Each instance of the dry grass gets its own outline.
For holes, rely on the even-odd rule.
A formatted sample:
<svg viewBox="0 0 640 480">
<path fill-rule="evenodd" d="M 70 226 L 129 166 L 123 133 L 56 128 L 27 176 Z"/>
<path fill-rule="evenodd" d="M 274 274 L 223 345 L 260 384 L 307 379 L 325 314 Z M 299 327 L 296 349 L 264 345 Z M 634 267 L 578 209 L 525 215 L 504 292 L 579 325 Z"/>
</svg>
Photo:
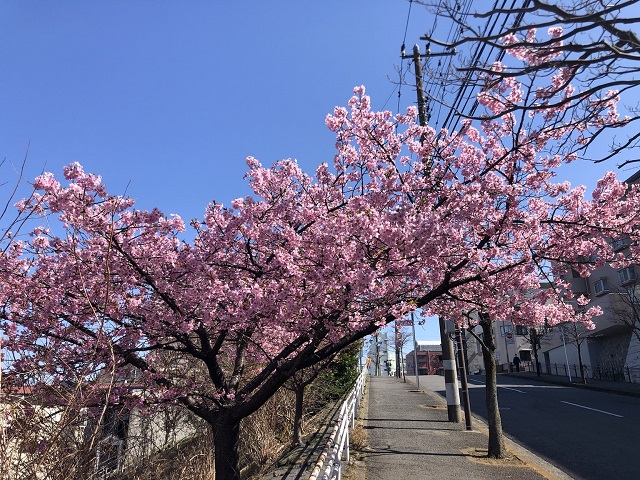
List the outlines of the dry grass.
<svg viewBox="0 0 640 480">
<path fill-rule="evenodd" d="M 361 422 L 357 421 L 355 426 L 351 429 L 350 434 L 350 448 L 356 451 L 360 451 L 364 450 L 367 446 L 367 432 Z"/>
</svg>

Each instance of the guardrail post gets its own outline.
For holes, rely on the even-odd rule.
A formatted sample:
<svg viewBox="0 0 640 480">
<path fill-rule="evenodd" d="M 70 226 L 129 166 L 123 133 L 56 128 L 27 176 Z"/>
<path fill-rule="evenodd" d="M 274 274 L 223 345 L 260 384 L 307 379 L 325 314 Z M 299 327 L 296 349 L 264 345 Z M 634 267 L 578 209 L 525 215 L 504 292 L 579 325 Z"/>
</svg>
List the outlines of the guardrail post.
<svg viewBox="0 0 640 480">
<path fill-rule="evenodd" d="M 346 430 L 345 450 L 345 461 L 348 463 L 350 460 L 350 449 L 349 445 L 350 439 L 349 429 Z"/>
</svg>

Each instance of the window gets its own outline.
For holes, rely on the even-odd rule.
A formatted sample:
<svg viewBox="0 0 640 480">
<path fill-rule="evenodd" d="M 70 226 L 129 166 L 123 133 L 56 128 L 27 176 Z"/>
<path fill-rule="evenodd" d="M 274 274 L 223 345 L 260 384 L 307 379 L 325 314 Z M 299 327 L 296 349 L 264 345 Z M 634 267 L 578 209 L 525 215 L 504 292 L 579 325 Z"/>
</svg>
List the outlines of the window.
<svg viewBox="0 0 640 480">
<path fill-rule="evenodd" d="M 519 356 L 522 362 L 528 362 L 532 360 L 531 355 L 531 351 L 529 350 L 522 350 L 519 352 Z"/>
<path fill-rule="evenodd" d="M 514 328 L 516 328 L 516 335 L 520 335 L 523 336 L 528 334 L 528 328 L 525 326 L 518 325 Z"/>
<path fill-rule="evenodd" d="M 633 267 L 628 267 L 618 271 L 619 279 L 621 284 L 626 284 L 635 281 L 636 277 Z"/>
<path fill-rule="evenodd" d="M 601 295 L 609 292 L 608 284 L 606 278 L 602 278 L 594 282 L 594 291 L 596 295 Z"/>
<path fill-rule="evenodd" d="M 503 337 L 505 336 L 505 333 L 511 333 L 513 329 L 513 326 L 511 325 L 504 325 L 500 326 L 500 336 Z"/>
<path fill-rule="evenodd" d="M 623 249 L 627 247 L 631 244 L 631 242 L 629 238 L 625 238 L 621 239 L 617 239 L 612 242 L 612 247 L 614 251 L 618 251 Z"/>
</svg>

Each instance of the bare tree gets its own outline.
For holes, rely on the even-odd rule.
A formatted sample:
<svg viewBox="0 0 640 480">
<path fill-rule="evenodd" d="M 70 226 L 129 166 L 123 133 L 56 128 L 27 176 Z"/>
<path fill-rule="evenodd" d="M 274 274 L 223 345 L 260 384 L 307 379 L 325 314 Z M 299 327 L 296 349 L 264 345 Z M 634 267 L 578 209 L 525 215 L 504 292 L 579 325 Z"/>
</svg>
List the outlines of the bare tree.
<svg viewBox="0 0 640 480">
<path fill-rule="evenodd" d="M 405 373 L 403 352 L 405 347 L 413 342 L 414 338 L 409 328 L 397 325 L 394 330 L 394 341 L 392 346 L 390 342 L 390 351 L 395 354 L 396 362 L 396 375 L 398 378 L 402 377 L 404 382 L 406 382 Z"/>
<path fill-rule="evenodd" d="M 529 327 L 526 331 L 524 337 L 530 344 L 532 348 L 534 356 L 535 368 L 536 374 L 539 378 L 541 375 L 541 371 L 539 358 L 538 353 L 540 350 L 542 341 L 545 336 L 549 331 L 549 327 L 545 325 L 543 326 L 533 327 Z"/>
<path fill-rule="evenodd" d="M 523 103 L 512 107 L 512 112 L 520 112 L 561 109 L 565 111 L 565 121 L 574 126 L 576 137 L 583 141 L 575 144 L 564 143 L 564 153 L 571 149 L 580 158 L 600 162 L 616 157 L 621 167 L 640 160 L 633 149 L 639 145 L 640 133 L 637 124 L 639 109 L 632 91 L 638 84 L 640 76 L 640 40 L 634 29 L 640 22 L 638 0 L 566 0 L 562 1 L 522 0 L 483 2 L 467 2 L 463 0 L 420 1 L 442 21 L 444 17 L 451 25 L 448 38 L 441 38 L 442 34 L 433 27 L 422 39 L 428 41 L 428 52 L 437 48 L 445 52 L 459 52 L 456 60 L 431 62 L 427 54 L 427 68 L 431 74 L 431 81 L 447 87 L 450 94 L 433 94 L 426 99 L 431 103 L 446 102 L 447 117 L 441 126 L 452 129 L 460 118 L 476 118 L 487 115 L 485 111 L 476 114 L 477 103 L 469 100 L 476 93 L 505 78 L 513 78 L 522 83 L 525 97 Z M 628 116 L 615 125 L 599 126 L 590 139 L 582 138 L 585 116 L 593 102 L 606 103 L 609 98 L 620 94 Z M 601 143 L 605 138 L 611 147 L 608 153 L 591 155 L 587 151 L 591 145 Z M 524 63 L 520 61 L 523 47 L 536 50 L 537 61 Z M 552 88 L 539 89 L 539 78 L 554 77 Z M 506 54 L 512 54 L 499 69 L 494 62 L 501 62 Z M 426 88 L 427 92 L 438 92 L 437 88 Z"/>
<path fill-rule="evenodd" d="M 563 342 L 568 343 L 573 343 L 576 347 L 578 355 L 579 368 L 581 380 L 582 383 L 586 383 L 586 379 L 585 374 L 582 356 L 582 346 L 588 336 L 589 331 L 585 325 L 581 323 L 572 322 L 568 322 L 558 326 L 559 329 L 563 338 Z M 567 375 L 571 375 L 568 371 Z M 567 369 L 570 367 L 567 364 Z"/>
<path fill-rule="evenodd" d="M 628 328 L 637 338 L 640 342 L 640 285 L 637 278 L 633 282 L 614 289 L 610 295 L 613 295 L 612 301 L 609 307 L 607 307 L 606 312 L 615 323 Z"/>
</svg>

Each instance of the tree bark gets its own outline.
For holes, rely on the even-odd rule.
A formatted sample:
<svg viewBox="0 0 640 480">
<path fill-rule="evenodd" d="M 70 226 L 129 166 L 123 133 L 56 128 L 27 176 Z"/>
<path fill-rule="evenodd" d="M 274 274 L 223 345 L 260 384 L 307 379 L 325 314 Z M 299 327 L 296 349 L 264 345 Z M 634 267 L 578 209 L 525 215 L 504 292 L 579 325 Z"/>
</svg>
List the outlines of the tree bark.
<svg viewBox="0 0 640 480">
<path fill-rule="evenodd" d="M 213 430 L 215 458 L 214 460 L 215 470 L 215 480 L 240 480 L 240 474 L 238 448 L 240 429 L 240 420 L 233 417 L 227 412 L 222 412 L 218 413 L 212 426 Z"/>
<path fill-rule="evenodd" d="M 530 333 L 530 342 L 532 346 L 534 355 L 535 366 L 536 376 L 539 377 L 541 376 L 540 368 L 540 364 L 538 354 L 539 337 L 536 329 L 532 327 L 529 331 Z"/>
<path fill-rule="evenodd" d="M 293 429 L 293 444 L 297 445 L 301 443 L 302 435 L 302 422 L 303 414 L 304 396 L 304 392 L 306 384 L 300 384 L 296 386 L 295 393 L 295 409 Z"/>
<path fill-rule="evenodd" d="M 498 403 L 495 352 L 495 340 L 493 335 L 492 322 L 493 321 L 484 315 L 480 322 L 483 332 L 483 356 L 486 372 L 486 400 L 488 427 L 489 431 L 488 450 L 487 456 L 490 458 L 506 458 L 506 451 Z"/>
<path fill-rule="evenodd" d="M 579 363 L 581 380 L 582 383 L 585 384 L 587 383 L 585 377 L 583 364 L 582 360 L 581 349 L 581 345 L 578 340 L 577 338 L 576 340 L 576 344 L 577 346 Z"/>
</svg>

